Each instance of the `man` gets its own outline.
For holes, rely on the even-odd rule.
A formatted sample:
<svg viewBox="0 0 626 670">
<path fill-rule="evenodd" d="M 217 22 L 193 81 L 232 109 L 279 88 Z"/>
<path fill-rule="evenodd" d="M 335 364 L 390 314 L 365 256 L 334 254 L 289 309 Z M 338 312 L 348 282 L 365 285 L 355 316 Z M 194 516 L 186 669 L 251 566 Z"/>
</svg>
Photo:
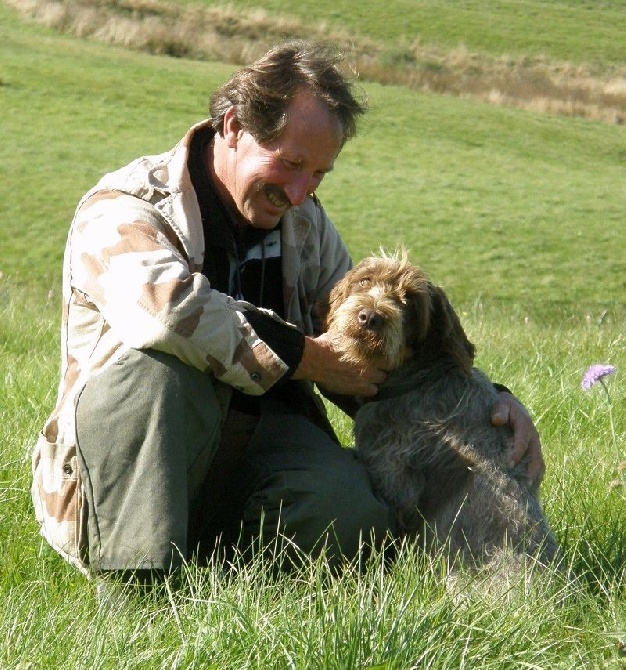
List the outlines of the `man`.
<svg viewBox="0 0 626 670">
<path fill-rule="evenodd" d="M 162 155 L 144 157 L 105 177 L 80 201 L 69 234 L 64 263 L 61 379 L 57 405 L 44 427 L 33 456 L 33 499 L 44 537 L 63 556 L 87 573 L 170 572 L 191 556 L 210 552 L 219 536 L 225 543 L 267 541 L 278 533 L 291 537 L 300 551 L 314 553 L 325 547 L 334 562 L 355 556 L 365 542 L 380 542 L 393 525 L 393 513 L 371 491 L 368 478 L 349 450 L 340 447 L 312 385 L 344 397 L 373 396 L 386 371 L 347 363 L 322 331 L 319 305 L 352 264 L 346 248 L 314 193 L 330 170 L 364 110 L 337 68 L 337 60 L 320 47 L 291 42 L 278 47 L 235 75 L 211 97 L 210 119 L 193 127 L 175 148 Z M 530 477 L 540 477 L 544 468 L 537 433 L 524 408 L 506 392 L 494 409 L 494 423 L 510 423 L 516 435 L 515 459 L 528 457 Z"/>
</svg>

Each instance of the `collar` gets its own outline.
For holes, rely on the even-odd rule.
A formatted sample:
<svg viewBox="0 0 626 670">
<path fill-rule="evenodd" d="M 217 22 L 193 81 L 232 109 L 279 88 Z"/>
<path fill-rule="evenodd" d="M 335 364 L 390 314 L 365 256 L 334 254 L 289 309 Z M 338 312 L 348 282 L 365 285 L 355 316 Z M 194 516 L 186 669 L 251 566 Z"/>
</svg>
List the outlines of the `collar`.
<svg viewBox="0 0 626 670">
<path fill-rule="evenodd" d="M 431 367 L 412 370 L 410 366 L 398 370 L 397 373 L 392 373 L 388 379 L 378 385 L 378 393 L 374 396 L 368 399 L 369 402 L 375 402 L 399 397 L 438 380 L 451 370 L 458 368 L 458 366 L 452 359 L 448 358 Z"/>
</svg>

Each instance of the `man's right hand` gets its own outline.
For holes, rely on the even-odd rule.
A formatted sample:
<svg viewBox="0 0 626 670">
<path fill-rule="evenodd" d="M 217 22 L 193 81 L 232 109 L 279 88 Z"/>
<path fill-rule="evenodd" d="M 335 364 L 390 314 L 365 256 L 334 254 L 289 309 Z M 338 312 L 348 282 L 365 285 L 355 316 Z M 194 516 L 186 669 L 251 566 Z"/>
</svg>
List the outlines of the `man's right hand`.
<svg viewBox="0 0 626 670">
<path fill-rule="evenodd" d="M 348 395 L 365 396 L 369 397 L 375 395 L 378 390 L 376 385 L 384 381 L 386 377 L 385 371 L 373 365 L 352 363 L 342 359 L 342 352 L 336 349 L 331 338 L 325 333 L 316 338 L 306 337 L 302 359 L 292 378 L 309 380 L 330 392 Z"/>
</svg>

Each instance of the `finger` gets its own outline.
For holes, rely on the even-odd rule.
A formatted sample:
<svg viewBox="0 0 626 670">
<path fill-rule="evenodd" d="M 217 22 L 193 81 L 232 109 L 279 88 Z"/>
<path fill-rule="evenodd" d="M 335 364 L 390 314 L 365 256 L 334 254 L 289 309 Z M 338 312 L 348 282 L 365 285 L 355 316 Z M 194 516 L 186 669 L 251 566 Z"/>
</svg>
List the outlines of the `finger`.
<svg viewBox="0 0 626 670">
<path fill-rule="evenodd" d="M 494 426 L 501 426 L 508 425 L 511 418 L 510 404 L 503 398 L 498 397 L 492 411 L 492 415 L 491 419 Z"/>
<path fill-rule="evenodd" d="M 387 374 L 380 370 L 371 368 L 366 370 L 360 370 L 358 375 L 352 378 L 354 382 L 359 388 L 354 393 L 357 395 L 372 396 L 378 394 L 378 384 L 382 383 L 386 378 Z"/>
<path fill-rule="evenodd" d="M 527 468 L 527 476 L 531 484 L 539 484 L 543 478 L 545 471 L 545 464 L 543 459 L 541 447 L 539 443 L 531 445 L 528 450 L 529 458 Z"/>
<path fill-rule="evenodd" d="M 540 439 L 535 427 L 525 409 L 521 417 L 516 415 L 514 408 L 505 394 L 500 394 L 493 411 L 492 418 L 492 423 L 497 426 L 510 425 L 514 433 L 514 442 L 510 460 L 510 468 L 514 467 L 523 460 L 526 464 L 526 473 L 530 483 L 539 483 L 543 477 L 545 469 Z M 527 422 L 515 419 L 528 418 Z"/>
<path fill-rule="evenodd" d="M 344 362 L 341 363 L 345 366 L 344 373 L 348 376 L 354 377 L 368 384 L 381 384 L 387 377 L 387 372 L 380 368 L 374 364 L 366 364 L 358 362 Z"/>
<path fill-rule="evenodd" d="M 491 418 L 493 425 L 499 427 L 509 424 L 509 412 L 508 407 L 504 405 L 498 404 L 495 408 Z"/>
<path fill-rule="evenodd" d="M 357 377 L 348 377 L 342 376 L 338 377 L 330 376 L 323 381 L 318 382 L 318 386 L 329 392 L 345 395 L 368 397 L 374 396 L 378 391 L 378 387 L 374 384 L 362 380 Z"/>
<path fill-rule="evenodd" d="M 361 393 L 360 391 L 354 394 L 366 397 L 371 397 L 375 396 L 378 392 L 378 388 L 376 384 L 367 384 L 363 386 Z"/>
<path fill-rule="evenodd" d="M 519 428 L 514 432 L 513 439 L 514 439 L 513 446 L 510 456 L 510 462 L 511 468 L 515 466 L 526 456 L 531 456 L 530 447 L 531 438 L 527 431 L 522 432 Z"/>
<path fill-rule="evenodd" d="M 378 369 L 374 369 L 369 371 L 367 375 L 363 377 L 368 382 L 375 385 L 380 384 L 385 381 L 387 377 L 387 373 L 382 370 Z"/>
<path fill-rule="evenodd" d="M 545 472 L 545 468 L 539 436 L 536 430 L 520 432 L 518 428 L 518 430 L 514 436 L 514 443 L 511 455 L 510 468 L 514 467 L 524 459 L 526 466 L 526 475 L 531 483 L 540 482 Z"/>
</svg>

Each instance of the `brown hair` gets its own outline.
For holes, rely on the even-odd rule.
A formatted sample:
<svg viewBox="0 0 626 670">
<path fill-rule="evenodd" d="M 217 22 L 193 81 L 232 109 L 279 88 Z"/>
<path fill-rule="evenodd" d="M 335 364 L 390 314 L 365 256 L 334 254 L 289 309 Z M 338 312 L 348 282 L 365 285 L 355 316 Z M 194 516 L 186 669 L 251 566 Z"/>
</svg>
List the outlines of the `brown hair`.
<svg viewBox="0 0 626 670">
<path fill-rule="evenodd" d="M 296 95 L 303 90 L 308 90 L 325 103 L 330 111 L 336 115 L 343 132 L 342 144 L 355 135 L 357 117 L 366 111 L 365 103 L 358 101 L 352 92 L 352 85 L 338 69 L 338 64 L 343 58 L 330 47 L 322 44 L 311 44 L 300 41 L 291 41 L 273 48 L 254 63 L 237 71 L 228 81 L 214 92 L 210 101 L 210 112 L 212 124 L 215 130 L 222 135 L 224 115 L 230 107 L 235 107 L 237 118 L 243 129 L 250 133 L 258 143 L 267 143 L 276 139 L 286 124 L 288 107 Z"/>
</svg>

